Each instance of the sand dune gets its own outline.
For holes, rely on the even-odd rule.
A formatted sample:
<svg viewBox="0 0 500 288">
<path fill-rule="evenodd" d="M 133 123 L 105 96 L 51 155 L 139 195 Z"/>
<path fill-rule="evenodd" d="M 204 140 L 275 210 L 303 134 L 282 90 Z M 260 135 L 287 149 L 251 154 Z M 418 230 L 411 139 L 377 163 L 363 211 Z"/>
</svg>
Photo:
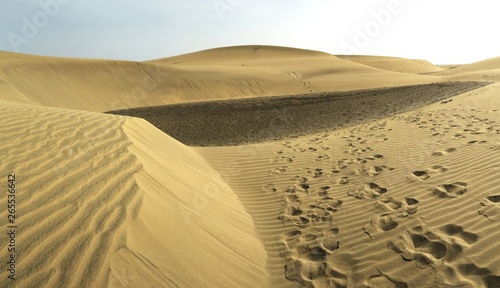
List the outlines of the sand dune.
<svg viewBox="0 0 500 288">
<path fill-rule="evenodd" d="M 67 59 L 0 53 L 0 127 L 1 177 L 5 182 L 8 174 L 16 173 L 16 253 L 16 281 L 5 282 L 10 271 L 0 270 L 3 287 L 500 287 L 500 260 L 497 240 L 500 235 L 499 176 L 500 138 L 499 83 L 485 84 L 500 81 L 496 59 L 422 75 L 432 68 L 426 62 L 379 57 L 364 63 L 319 52 L 268 46 L 247 46 L 216 49 L 141 63 L 109 60 Z M 277 140 L 263 137 L 266 142 L 215 147 L 189 147 L 141 119 L 100 113 L 109 110 L 247 97 L 246 103 L 273 103 L 254 97 L 293 95 L 299 104 L 324 92 L 381 88 L 362 92 L 387 101 L 387 108 L 354 101 L 344 117 L 373 113 L 361 123 L 341 121 L 329 128 L 328 117 L 312 117 L 313 110 L 288 120 L 287 125 L 299 130 L 316 122 L 324 127 Z M 237 101 L 224 101 L 226 120 L 252 122 L 260 136 L 276 131 L 276 123 L 266 123 L 265 109 L 248 118 L 237 113 Z M 6 263 L 8 234 L 0 233 L 0 259 Z M 279 105 L 274 105 L 278 114 L 290 111 Z M 0 209 L 0 218 L 7 219 L 7 209 Z M 349 91 L 344 97 L 365 95 Z M 0 195 L 0 202 L 7 203 L 7 194 Z M 464 81 L 486 81 L 479 85 Z M 183 120 L 198 116 L 185 114 Z"/>
<path fill-rule="evenodd" d="M 466 65 L 461 65 L 458 67 L 454 69 L 449 70 L 448 72 L 456 74 L 461 73 L 477 71 L 494 70 L 498 70 L 500 65 L 500 57 L 496 57 L 496 58 L 487 59 L 485 60 Z"/>
<path fill-rule="evenodd" d="M 0 167 L 2 172 L 15 173 L 18 177 L 18 225 L 20 232 L 17 247 L 19 257 L 16 287 L 202 287 L 261 286 L 266 274 L 264 269 L 266 254 L 261 244 L 254 235 L 253 223 L 249 215 L 245 213 L 233 191 L 207 163 L 194 151 L 162 133 L 145 121 L 135 120 L 110 115 L 2 102 L 2 146 L 3 160 Z M 7 259 L 7 250 L 2 248 L 0 259 Z M 225 271 L 225 275 L 214 276 L 214 269 Z M 0 278 L 7 279 L 7 270 L 1 269 Z M 7 219 L 7 211 L 2 209 L 0 216 Z"/>
<path fill-rule="evenodd" d="M 425 60 L 418 60 L 401 58 L 393 57 L 373 56 L 353 55 L 338 55 L 337 57 L 369 66 L 384 70 L 406 73 L 424 74 L 429 73 L 442 71 L 443 69 Z"/>
<path fill-rule="evenodd" d="M 445 70 L 441 72 L 434 74 L 439 75 L 449 79 L 464 80 L 472 81 L 470 80 L 485 81 L 493 81 L 497 82 L 500 81 L 500 57 L 489 59 L 466 65 L 461 65 L 455 68 Z"/>
<path fill-rule="evenodd" d="M 321 58 L 328 58 L 332 56 L 327 53 L 318 51 L 286 47 L 282 47 L 261 45 L 249 45 L 245 46 L 237 46 L 216 48 L 170 57 L 148 61 L 153 63 L 186 65 L 190 66 L 197 65 L 216 66 L 225 65 L 232 66 L 251 63 L 254 61 L 266 60 L 275 61 L 281 60 L 282 61 L 294 62 L 302 59 Z"/>
<path fill-rule="evenodd" d="M 290 48 L 259 46 L 245 46 L 210 50 L 161 60 L 146 62 L 39 57 L 3 52 L 0 56 L 4 58 L 0 71 L 0 80 L 31 101 L 47 106 L 99 112 L 122 109 L 198 101 L 217 100 L 259 96 L 290 95 L 331 91 L 339 91 L 433 83 L 447 80 L 441 76 L 429 76 L 391 72 L 349 61 L 324 53 Z M 231 59 L 225 62 L 216 60 L 223 58 Z M 45 79 L 51 79 L 51 85 L 47 85 Z M 212 59 L 205 62 L 199 59 Z"/>
<path fill-rule="evenodd" d="M 260 72 L 273 70 L 279 73 L 283 73 L 292 78 L 294 84 L 300 83 L 299 87 L 290 90 L 283 86 L 277 84 L 276 89 L 268 91 L 273 95 L 284 95 L 330 91 L 336 91 L 357 90 L 363 88 L 375 88 L 439 82 L 443 78 L 432 76 L 414 75 L 415 71 L 423 71 L 426 66 L 428 71 L 439 71 L 428 68 L 433 65 L 422 61 L 403 59 L 399 59 L 399 69 L 394 68 L 398 65 L 392 65 L 393 69 L 386 69 L 387 65 L 381 67 L 356 61 L 340 56 L 335 56 L 322 52 L 284 47 L 255 45 L 251 46 L 226 47 L 207 50 L 166 58 L 154 60 L 149 62 L 166 65 L 190 67 L 230 67 L 236 71 L 246 70 L 256 66 Z M 407 70 L 405 74 L 397 73 L 402 69 Z M 287 81 L 282 83 L 291 84 Z M 282 91 L 289 91 L 283 94 Z"/>
</svg>

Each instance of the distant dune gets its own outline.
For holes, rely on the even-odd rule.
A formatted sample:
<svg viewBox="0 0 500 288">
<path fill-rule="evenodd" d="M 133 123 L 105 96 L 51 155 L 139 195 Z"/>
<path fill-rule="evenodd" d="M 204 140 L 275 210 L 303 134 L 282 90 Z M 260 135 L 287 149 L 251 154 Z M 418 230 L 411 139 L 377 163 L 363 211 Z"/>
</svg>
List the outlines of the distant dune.
<svg viewBox="0 0 500 288">
<path fill-rule="evenodd" d="M 497 58 L 445 70 L 426 61 L 374 56 L 337 56 L 315 51 L 257 45 L 219 48 L 145 62 L 54 58 L 0 52 L 0 178 L 7 192 L 0 195 L 0 218 L 5 220 L 0 242 L 1 287 L 494 287 L 500 287 L 500 203 L 500 110 L 500 64 Z M 125 109 L 122 114 L 141 112 L 143 118 L 168 124 L 170 136 L 143 119 L 101 112 Z M 203 144 L 232 146 L 191 147 L 180 141 L 197 138 L 218 140 Z M 15 175 L 15 188 L 8 188 L 9 175 Z M 264 142 L 244 144 L 245 138 L 253 138 Z M 14 194 L 15 208 L 6 207 Z"/>
<path fill-rule="evenodd" d="M 435 74 L 438 75 L 443 76 L 449 79 L 467 80 L 472 79 L 480 79 L 483 81 L 493 81 L 497 82 L 500 81 L 499 74 L 500 76 L 500 57 L 496 57 L 467 65 L 461 65 L 453 69 L 449 69 Z"/>
<path fill-rule="evenodd" d="M 289 95 L 410 85 L 444 81 L 444 77 L 396 73 L 341 59 L 335 56 L 320 52 L 288 48 L 263 46 L 246 46 L 215 49 L 147 62 L 135 62 L 108 60 L 90 60 L 29 56 L 12 53 L 0 52 L 0 59 L 4 58 L 0 72 L 0 79 L 9 84 L 9 89 L 14 90 L 17 98 L 22 97 L 47 106 L 99 112 L 147 106 L 153 106 L 186 102 L 243 98 L 258 96 Z M 51 79 L 51 85 L 47 85 L 45 79 Z M 216 59 L 228 59 L 223 62 Z M 15 74 L 23 77 L 11 77 Z"/>
<path fill-rule="evenodd" d="M 438 72 L 442 70 L 441 68 L 425 60 L 417 60 L 401 58 L 393 57 L 372 56 L 344 55 L 338 55 L 337 57 L 369 66 L 384 70 L 398 72 L 406 73 L 423 74 L 434 72 Z"/>
</svg>

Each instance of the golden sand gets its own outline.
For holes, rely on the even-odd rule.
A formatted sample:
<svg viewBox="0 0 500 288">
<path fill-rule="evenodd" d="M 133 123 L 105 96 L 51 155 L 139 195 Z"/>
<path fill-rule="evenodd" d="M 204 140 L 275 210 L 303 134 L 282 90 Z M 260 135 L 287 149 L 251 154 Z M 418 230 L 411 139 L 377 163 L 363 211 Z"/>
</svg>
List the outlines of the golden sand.
<svg viewBox="0 0 500 288">
<path fill-rule="evenodd" d="M 6 263 L 0 272 L 1 287 L 499 287 L 500 279 L 500 176 L 500 83 L 500 63 L 498 58 L 446 70 L 424 61 L 386 57 L 335 56 L 320 52 L 270 46 L 243 46 L 221 48 L 145 62 L 51 58 L 0 52 L 0 180 L 6 188 L 9 174 L 16 174 L 16 281 L 10 280 Z M 483 81 L 495 83 L 420 107 L 343 127 L 258 143 L 215 147 L 190 147 L 166 134 L 143 119 L 101 113 L 112 110 L 202 101 L 308 94 L 450 82 L 454 81 Z M 1 208 L 0 258 L 3 264 L 9 260 L 7 227 L 8 209 Z M 415 88 L 409 97 L 417 97 L 433 91 Z M 0 202 L 4 208 L 8 200 L 7 193 L 0 194 Z"/>
</svg>

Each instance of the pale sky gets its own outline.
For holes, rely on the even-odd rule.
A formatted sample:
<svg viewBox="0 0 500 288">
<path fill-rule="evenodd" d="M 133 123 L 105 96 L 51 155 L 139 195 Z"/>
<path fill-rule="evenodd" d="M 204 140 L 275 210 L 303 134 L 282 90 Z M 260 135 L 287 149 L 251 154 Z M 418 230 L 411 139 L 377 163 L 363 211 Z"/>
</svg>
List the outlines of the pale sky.
<svg viewBox="0 0 500 288">
<path fill-rule="evenodd" d="M 385 55 L 428 60 L 436 64 L 463 64 L 500 56 L 500 42 L 497 35 L 500 27 L 499 6 L 497 1 L 478 0 L 472 1 L 442 0 L 308 0 L 107 0 L 0 0 L 0 50 L 51 56 L 131 60 L 140 61 L 166 57 L 206 49 L 225 46 L 262 44 L 302 48 L 322 51 L 333 54 Z"/>
</svg>

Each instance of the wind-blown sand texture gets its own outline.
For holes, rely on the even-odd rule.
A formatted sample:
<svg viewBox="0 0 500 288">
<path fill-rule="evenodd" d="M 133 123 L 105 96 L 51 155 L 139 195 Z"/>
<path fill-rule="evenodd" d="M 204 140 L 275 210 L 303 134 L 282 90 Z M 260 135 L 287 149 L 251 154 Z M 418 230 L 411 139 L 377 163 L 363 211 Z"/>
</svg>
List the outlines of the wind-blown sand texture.
<svg viewBox="0 0 500 288">
<path fill-rule="evenodd" d="M 313 51 L 267 46 L 245 46 L 220 48 L 141 63 L 121 61 L 50 58 L 2 52 L 0 56 L 0 180 L 6 185 L 8 173 L 17 174 L 17 226 L 16 251 L 18 258 L 15 283 L 7 278 L 9 272 L 2 266 L 0 284 L 6 287 L 500 287 L 500 176 L 500 83 L 498 58 L 444 70 L 422 61 L 382 57 L 336 56 Z M 214 105 L 213 100 L 249 98 L 215 103 L 226 106 L 223 121 L 245 121 L 254 125 L 255 134 L 227 134 L 227 147 L 190 147 L 171 137 L 143 119 L 100 112 L 172 104 L 185 114 L 171 119 L 178 126 L 200 116 L 185 108 L 194 105 Z M 296 97 L 300 106 L 272 105 L 279 113 L 302 110 L 315 97 L 361 97 L 371 89 L 378 101 L 386 99 L 387 108 L 353 99 L 345 112 L 346 121 L 313 116 L 316 106 L 301 117 L 282 118 L 283 123 L 268 122 L 265 109 L 254 109 L 244 118 L 231 103 L 273 103 Z M 0 261 L 8 260 L 6 230 L 2 230 L 0 241 Z M 202 128 L 211 133 L 206 122 L 201 126 L 186 126 L 192 138 Z M 0 218 L 6 228 L 7 210 L 2 208 Z M 276 126 L 293 128 L 278 136 Z M 8 197 L 3 192 L 0 201 L 4 207 Z M 329 102 L 323 109 L 339 109 Z"/>
</svg>

